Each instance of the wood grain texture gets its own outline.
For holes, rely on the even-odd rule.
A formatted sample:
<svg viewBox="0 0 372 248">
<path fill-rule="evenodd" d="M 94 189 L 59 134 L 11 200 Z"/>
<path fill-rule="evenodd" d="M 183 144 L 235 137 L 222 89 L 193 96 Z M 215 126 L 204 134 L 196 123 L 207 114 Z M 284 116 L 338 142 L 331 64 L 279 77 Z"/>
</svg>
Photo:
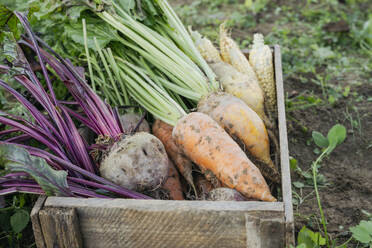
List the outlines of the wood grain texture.
<svg viewBox="0 0 372 248">
<path fill-rule="evenodd" d="M 167 208 L 177 208 L 186 211 L 196 209 L 196 210 L 215 211 L 261 211 L 259 210 L 267 211 L 282 212 L 284 209 L 282 202 L 272 202 L 250 201 L 241 201 L 237 202 L 229 201 L 183 201 L 161 200 L 147 200 L 125 199 L 119 199 L 121 198 L 113 199 L 89 198 L 59 197 L 48 197 L 44 204 L 45 208 L 53 207 L 66 208 L 82 208 L 86 207 L 103 208 L 111 209 L 112 208 L 136 208 L 140 210 L 153 210 Z"/>
<path fill-rule="evenodd" d="M 43 207 L 45 201 L 47 197 L 45 196 L 40 196 L 34 205 L 30 215 L 31 218 L 33 231 L 35 239 L 36 246 L 39 248 L 46 248 L 45 241 L 44 243 L 44 238 L 39 218 L 39 212 Z"/>
<path fill-rule="evenodd" d="M 108 200 L 104 199 L 83 199 L 50 197 L 46 202 L 46 207 L 75 207 L 79 216 L 81 232 L 83 236 L 84 247 L 128 247 L 132 248 L 149 247 L 155 248 L 166 247 L 182 248 L 205 247 L 225 247 L 238 248 L 257 247 L 258 242 L 262 248 L 268 247 L 275 248 L 284 247 L 284 236 L 285 228 L 283 208 L 283 203 L 251 202 L 226 202 L 190 201 L 137 200 L 123 199 Z M 279 238 L 271 239 L 273 231 L 278 232 Z M 268 237 L 270 242 L 266 241 Z"/>
<path fill-rule="evenodd" d="M 282 185 L 283 199 L 285 211 L 286 225 L 287 232 L 286 233 L 287 247 L 290 244 L 294 244 L 294 222 L 293 213 L 292 196 L 291 183 L 289 161 L 288 141 L 287 134 L 285 104 L 284 89 L 282 71 L 282 67 L 280 47 L 279 45 L 274 45 L 274 55 L 275 77 L 277 92 L 277 100 L 279 131 L 280 153 L 281 168 L 282 180 Z"/>
<path fill-rule="evenodd" d="M 79 223 L 76 212 L 76 208 L 45 208 L 39 211 L 39 217 L 46 246 L 48 248 L 52 248 L 56 247 L 61 248 L 82 247 L 82 237 L 80 232 Z"/>
</svg>

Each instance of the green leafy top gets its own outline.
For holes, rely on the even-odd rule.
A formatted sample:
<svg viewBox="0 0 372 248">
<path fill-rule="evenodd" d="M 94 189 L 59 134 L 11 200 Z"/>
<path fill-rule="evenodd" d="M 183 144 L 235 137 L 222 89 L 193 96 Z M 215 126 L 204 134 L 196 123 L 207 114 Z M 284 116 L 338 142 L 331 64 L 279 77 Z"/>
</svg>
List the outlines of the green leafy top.
<svg viewBox="0 0 372 248">
<path fill-rule="evenodd" d="M 67 176 L 67 171 L 57 170 L 59 171 L 53 169 L 46 163 L 45 159 L 39 157 L 31 156 L 27 150 L 21 147 L 11 144 L 0 143 L 0 165 L 3 164 L 7 170 L 14 172 L 25 172 L 34 178 L 44 191 L 48 195 L 66 195 L 63 191 L 68 191 Z"/>
</svg>

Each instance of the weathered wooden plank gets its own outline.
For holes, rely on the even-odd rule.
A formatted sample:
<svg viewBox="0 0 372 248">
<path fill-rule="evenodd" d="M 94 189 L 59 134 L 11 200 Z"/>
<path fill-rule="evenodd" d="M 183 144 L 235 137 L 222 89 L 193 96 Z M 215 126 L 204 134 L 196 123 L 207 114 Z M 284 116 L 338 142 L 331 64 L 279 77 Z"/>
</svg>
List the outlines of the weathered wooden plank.
<svg viewBox="0 0 372 248">
<path fill-rule="evenodd" d="M 75 207 L 79 208 L 83 207 L 106 208 L 134 208 L 143 210 L 170 209 L 176 208 L 185 211 L 195 209 L 199 210 L 212 211 L 261 211 L 259 210 L 268 211 L 282 211 L 284 210 L 282 202 L 278 202 L 242 201 L 238 202 L 226 201 L 182 201 L 160 200 L 147 200 L 125 199 L 119 199 L 121 198 L 113 199 L 87 198 L 59 197 L 48 197 L 44 205 L 46 207 L 50 207 L 71 208 Z"/>
<path fill-rule="evenodd" d="M 77 216 L 75 208 L 45 208 L 39 211 L 39 217 L 46 246 L 48 248 L 52 248 L 57 247 L 59 248 L 82 247 L 82 240 L 79 226 L 79 222 Z"/>
<path fill-rule="evenodd" d="M 132 248 L 149 247 L 155 248 L 166 247 L 182 248 L 205 247 L 229 247 L 234 248 L 261 247 L 282 248 L 284 244 L 283 232 L 285 233 L 283 203 L 249 202 L 224 202 L 188 201 L 137 200 L 123 199 L 108 200 L 104 199 L 83 199 L 50 197 L 46 200 L 45 207 L 66 207 L 75 206 L 79 216 L 80 228 L 83 238 L 83 242 L 86 247 L 128 247 Z M 276 240 L 271 240 L 270 236 L 272 231 L 279 232 L 281 237 Z M 258 242 L 262 246 L 255 246 Z M 267 243 L 269 238 L 272 242 Z"/>
<path fill-rule="evenodd" d="M 40 196 L 34 205 L 30 215 L 32 223 L 32 226 L 34 234 L 36 246 L 39 248 L 45 248 L 46 246 L 44 241 L 44 237 L 42 231 L 39 218 L 39 212 L 43 207 L 44 203 L 46 199 L 46 196 Z"/>
<path fill-rule="evenodd" d="M 291 180 L 290 176 L 289 157 L 288 145 L 287 130 L 286 122 L 285 101 L 283 80 L 282 69 L 281 54 L 279 45 L 274 45 L 274 55 L 275 75 L 277 94 L 277 103 L 278 115 L 279 131 L 280 153 L 281 167 L 282 183 L 282 187 L 284 207 L 285 212 L 286 224 L 286 233 L 287 247 L 290 244 L 294 244 L 294 225 L 292 199 Z"/>
</svg>

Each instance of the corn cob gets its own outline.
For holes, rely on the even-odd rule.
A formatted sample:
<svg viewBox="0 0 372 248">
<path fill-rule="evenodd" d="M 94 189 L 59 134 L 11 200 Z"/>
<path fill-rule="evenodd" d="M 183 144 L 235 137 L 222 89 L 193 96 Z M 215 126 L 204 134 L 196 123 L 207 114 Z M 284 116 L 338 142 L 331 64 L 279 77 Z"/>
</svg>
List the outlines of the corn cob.
<svg viewBox="0 0 372 248">
<path fill-rule="evenodd" d="M 266 106 L 268 111 L 271 112 L 275 111 L 276 103 L 276 89 L 275 85 L 274 76 L 273 59 L 271 50 L 268 46 L 264 44 L 264 39 L 262 34 L 254 34 L 253 43 L 252 49 L 249 55 L 249 61 L 257 75 L 260 85 L 264 92 L 265 96 Z"/>
<path fill-rule="evenodd" d="M 228 36 L 228 35 L 223 22 L 220 26 L 220 48 L 222 57 L 224 61 L 225 62 L 230 64 L 236 69 L 240 72 L 245 74 L 249 76 L 251 78 L 258 83 L 258 80 L 256 75 L 253 69 L 245 55 L 242 52 L 238 46 L 232 38 Z"/>
<path fill-rule="evenodd" d="M 233 42 L 230 41 L 232 40 L 228 37 L 227 32 L 225 28 L 225 23 L 222 23 L 220 26 L 220 51 L 222 59 L 225 63 L 231 64 L 230 55 L 229 51 L 235 46 L 237 45 Z"/>
<path fill-rule="evenodd" d="M 229 54 L 230 56 L 231 65 L 240 72 L 245 74 L 249 76 L 251 79 L 251 81 L 254 81 L 258 86 L 259 84 L 259 82 L 255 72 L 254 71 L 248 60 L 238 47 L 230 50 Z"/>
<path fill-rule="evenodd" d="M 225 88 L 225 91 L 230 93 L 241 99 L 250 107 L 257 113 L 264 122 L 267 128 L 271 128 L 272 124 L 269 120 L 265 114 L 264 109 L 264 94 L 261 89 L 257 76 L 245 55 L 242 52 L 238 46 L 232 38 L 228 36 L 224 23 L 220 25 L 220 47 L 222 59 L 227 63 L 231 65 L 236 70 L 246 76 L 242 82 L 249 86 L 248 89 L 241 90 L 237 91 L 238 87 L 234 87 L 234 91 L 231 90 L 232 86 Z M 254 98 L 251 92 L 250 94 L 246 91 L 253 91 L 257 94 Z M 242 76 L 236 75 L 234 81 Z M 229 76 L 229 73 L 225 74 L 225 78 Z M 232 70 L 228 68 L 226 70 L 230 72 Z M 218 73 L 215 71 L 216 75 Z"/>
<path fill-rule="evenodd" d="M 202 38 L 200 43 L 196 45 L 198 46 L 197 47 L 200 52 L 205 60 L 209 63 L 214 62 L 212 63 L 222 62 L 219 52 L 214 46 L 210 40 L 206 38 Z"/>
<path fill-rule="evenodd" d="M 208 38 L 202 36 L 199 32 L 190 30 L 191 35 L 197 48 L 204 59 L 205 60 L 209 63 L 215 63 L 222 62 L 222 60 L 219 52 L 213 44 Z"/>
</svg>

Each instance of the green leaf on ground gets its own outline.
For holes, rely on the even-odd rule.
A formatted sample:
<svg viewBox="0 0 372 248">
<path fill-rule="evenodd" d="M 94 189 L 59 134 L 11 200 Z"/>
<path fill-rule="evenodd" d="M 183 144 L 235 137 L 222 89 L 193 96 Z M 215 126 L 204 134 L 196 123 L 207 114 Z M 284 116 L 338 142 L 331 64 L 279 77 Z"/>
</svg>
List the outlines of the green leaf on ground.
<svg viewBox="0 0 372 248">
<path fill-rule="evenodd" d="M 294 171 L 298 168 L 298 162 L 295 158 L 291 157 L 290 158 L 290 168 L 293 172 Z"/>
<path fill-rule="evenodd" d="M 359 241 L 363 243 L 372 245 L 372 221 L 366 221 L 364 220 L 360 222 L 360 224 L 354 227 L 350 227 L 350 231 L 352 232 L 352 237 Z"/>
<path fill-rule="evenodd" d="M 340 144 L 345 140 L 346 136 L 346 129 L 343 125 L 337 124 L 330 129 L 327 135 L 327 136 L 329 143 L 329 147 L 327 153 L 330 154 L 336 146 Z"/>
<path fill-rule="evenodd" d="M 323 136 L 324 135 L 319 132 L 315 131 L 313 131 L 312 134 L 313 139 L 316 145 L 321 148 L 325 148 L 328 147 L 329 144 L 328 139 Z"/>
<path fill-rule="evenodd" d="M 324 237 L 318 232 L 314 232 L 304 226 L 300 231 L 298 235 L 297 240 L 298 244 L 302 244 L 306 245 L 306 248 L 312 248 L 317 247 L 320 245 L 325 245 L 326 243 L 326 241 Z"/>
<path fill-rule="evenodd" d="M 30 217 L 28 212 L 22 209 L 18 209 L 10 218 L 10 222 L 12 229 L 15 233 L 20 233 L 27 225 L 29 223 Z"/>
</svg>

